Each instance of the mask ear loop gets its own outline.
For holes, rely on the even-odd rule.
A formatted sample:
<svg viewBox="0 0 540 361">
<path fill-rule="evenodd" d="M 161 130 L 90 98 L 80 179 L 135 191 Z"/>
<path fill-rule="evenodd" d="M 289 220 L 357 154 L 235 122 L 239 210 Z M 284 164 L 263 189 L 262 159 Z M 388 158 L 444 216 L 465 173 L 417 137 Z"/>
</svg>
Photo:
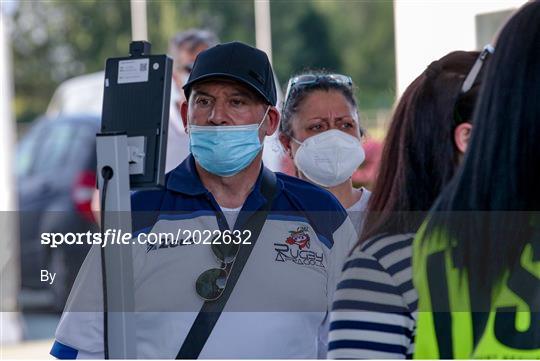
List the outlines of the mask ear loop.
<svg viewBox="0 0 540 361">
<path fill-rule="evenodd" d="M 259 124 L 257 129 L 261 129 L 260 128 L 264 122 L 269 112 L 269 110 L 271 106 L 269 105 L 267 108 L 263 117 Z"/>
<path fill-rule="evenodd" d="M 302 146 L 303 142 L 301 142 L 299 141 L 287 132 L 288 133 L 285 133 L 289 138 L 299 145 Z M 290 155 L 292 159 L 292 151 L 290 148 L 288 151 L 284 149 L 285 153 L 289 153 L 290 151 Z"/>
<path fill-rule="evenodd" d="M 299 145 L 301 146 L 303 143 L 304 142 L 301 142 L 294 138 L 295 137 L 290 136 L 291 139 Z"/>
<path fill-rule="evenodd" d="M 296 143 L 301 147 L 303 144 L 303 142 L 301 142 L 294 138 L 293 136 L 289 135 L 290 139 L 294 141 Z M 294 162 L 294 158 L 292 154 L 292 148 L 289 149 L 290 154 L 289 154 L 290 156 L 293 160 Z"/>
</svg>

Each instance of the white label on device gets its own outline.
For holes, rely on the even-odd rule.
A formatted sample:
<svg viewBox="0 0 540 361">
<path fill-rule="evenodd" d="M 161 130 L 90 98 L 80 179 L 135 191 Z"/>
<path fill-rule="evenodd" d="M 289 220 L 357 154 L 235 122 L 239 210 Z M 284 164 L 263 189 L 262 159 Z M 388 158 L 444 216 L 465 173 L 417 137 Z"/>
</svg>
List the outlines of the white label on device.
<svg viewBox="0 0 540 361">
<path fill-rule="evenodd" d="M 149 64 L 149 59 L 147 58 L 145 59 L 127 60 L 119 61 L 118 76 L 118 84 L 132 83 L 141 82 L 148 82 Z"/>
</svg>

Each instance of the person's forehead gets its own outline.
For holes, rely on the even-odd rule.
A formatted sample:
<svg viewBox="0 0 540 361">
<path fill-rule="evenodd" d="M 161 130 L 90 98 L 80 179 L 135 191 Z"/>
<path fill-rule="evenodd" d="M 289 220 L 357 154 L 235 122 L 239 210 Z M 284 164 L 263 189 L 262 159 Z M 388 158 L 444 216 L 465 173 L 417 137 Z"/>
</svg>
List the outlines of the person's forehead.
<svg viewBox="0 0 540 361">
<path fill-rule="evenodd" d="M 303 113 L 303 115 L 311 116 L 324 115 L 328 114 L 329 112 L 336 113 L 337 116 L 354 115 L 356 114 L 356 110 L 354 107 L 341 91 L 331 89 L 333 90 L 315 90 L 306 95 L 300 103 L 298 107 L 298 111 Z"/>
<path fill-rule="evenodd" d="M 256 93 L 240 82 L 235 80 L 224 78 L 213 78 L 209 79 L 203 80 L 194 84 L 192 89 L 195 94 L 202 92 L 209 94 L 211 94 L 219 90 L 223 90 L 228 93 L 242 95 L 255 99 L 257 98 Z"/>
</svg>

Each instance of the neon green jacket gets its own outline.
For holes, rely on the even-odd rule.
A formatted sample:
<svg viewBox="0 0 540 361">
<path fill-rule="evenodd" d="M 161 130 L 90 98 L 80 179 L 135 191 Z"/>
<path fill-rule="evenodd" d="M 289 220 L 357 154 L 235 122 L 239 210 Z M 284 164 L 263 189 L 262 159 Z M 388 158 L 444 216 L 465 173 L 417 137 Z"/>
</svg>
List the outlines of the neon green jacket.
<svg viewBox="0 0 540 361">
<path fill-rule="evenodd" d="M 540 241 L 536 240 L 525 247 L 522 253 L 519 264 L 512 272 L 506 272 L 500 284 L 492 291 L 492 300 L 484 300 L 474 295 L 476 287 L 470 287 L 466 272 L 461 272 L 454 266 L 452 249 L 444 242 L 420 242 L 423 232 L 423 228 L 418 232 L 413 245 L 413 281 L 418 291 L 419 297 L 418 313 L 414 359 L 460 358 L 501 359 L 540 358 Z M 471 312 L 472 309 L 486 312 Z"/>
</svg>

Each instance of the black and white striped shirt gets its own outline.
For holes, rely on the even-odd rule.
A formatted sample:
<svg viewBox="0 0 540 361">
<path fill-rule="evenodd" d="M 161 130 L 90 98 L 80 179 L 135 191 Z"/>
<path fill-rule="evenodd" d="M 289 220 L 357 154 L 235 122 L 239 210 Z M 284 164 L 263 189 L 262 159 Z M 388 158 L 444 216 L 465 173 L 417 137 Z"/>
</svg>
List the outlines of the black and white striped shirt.
<svg viewBox="0 0 540 361">
<path fill-rule="evenodd" d="M 366 359 L 382 358 L 387 359 L 410 358 L 414 350 L 414 333 L 418 296 L 412 282 L 412 242 L 415 234 L 383 235 L 370 239 L 355 249 L 345 262 L 335 295 L 330 320 L 330 328 L 328 340 L 328 358 L 335 359 L 347 358 Z"/>
</svg>

